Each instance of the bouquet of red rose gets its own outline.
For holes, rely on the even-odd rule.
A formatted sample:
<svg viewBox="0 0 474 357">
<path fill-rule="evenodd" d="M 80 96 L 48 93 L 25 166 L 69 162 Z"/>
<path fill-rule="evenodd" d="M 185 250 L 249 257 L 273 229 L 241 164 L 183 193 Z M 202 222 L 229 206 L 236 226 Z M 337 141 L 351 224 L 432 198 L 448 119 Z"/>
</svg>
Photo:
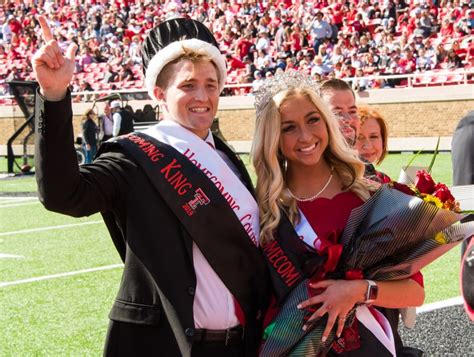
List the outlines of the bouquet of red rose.
<svg viewBox="0 0 474 357">
<path fill-rule="evenodd" d="M 362 205 L 352 211 L 339 242 L 342 246 L 342 252 L 336 268 L 327 278 L 347 279 L 353 276 L 380 281 L 403 279 L 409 277 L 474 233 L 474 222 L 456 223 L 465 216 L 455 212 L 459 208 L 446 186 L 441 184 L 435 185 L 425 173 L 421 173 L 414 187 L 394 183 L 382 186 Z M 312 293 L 308 286 L 309 279 L 305 279 L 289 293 L 282 306 L 267 332 L 267 337 L 261 351 L 261 356 L 284 356 L 288 355 L 301 356 L 312 355 L 316 356 L 325 355 L 335 340 L 335 327 L 324 344 L 320 342 L 327 318 L 318 319 L 306 332 L 302 328 L 305 322 L 305 312 L 295 308 L 298 303 L 309 298 Z M 393 355 L 393 350 L 389 345 L 393 342 L 376 336 L 373 341 L 382 343 Z M 350 326 L 355 316 L 360 320 L 355 307 L 346 319 L 346 327 Z"/>
<path fill-rule="evenodd" d="M 459 204 L 455 199 L 446 185 L 442 183 L 436 183 L 428 172 L 424 170 L 419 170 L 416 174 L 415 184 L 406 184 L 390 181 L 390 185 L 394 188 L 409 195 L 419 197 L 425 201 L 433 204 L 437 207 L 460 213 L 461 211 Z"/>
</svg>

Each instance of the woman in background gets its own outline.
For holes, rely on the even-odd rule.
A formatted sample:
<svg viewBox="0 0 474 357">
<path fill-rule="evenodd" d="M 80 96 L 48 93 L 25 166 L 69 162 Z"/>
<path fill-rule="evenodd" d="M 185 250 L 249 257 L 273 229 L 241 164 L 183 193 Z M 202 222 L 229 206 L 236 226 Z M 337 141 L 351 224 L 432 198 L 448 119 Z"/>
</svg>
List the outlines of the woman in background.
<svg viewBox="0 0 474 357">
<path fill-rule="evenodd" d="M 82 120 L 82 131 L 83 145 L 85 156 L 85 164 L 91 163 L 97 151 L 97 134 L 98 128 L 94 120 L 94 118 L 96 115 L 93 109 L 86 110 L 86 112 Z"/>
<path fill-rule="evenodd" d="M 367 161 L 376 165 L 380 165 L 387 154 L 387 142 L 388 136 L 387 125 L 384 119 L 379 112 L 374 109 L 367 107 L 359 107 L 358 109 L 359 117 L 361 121 L 361 126 L 355 147 L 358 151 L 360 156 Z"/>
</svg>

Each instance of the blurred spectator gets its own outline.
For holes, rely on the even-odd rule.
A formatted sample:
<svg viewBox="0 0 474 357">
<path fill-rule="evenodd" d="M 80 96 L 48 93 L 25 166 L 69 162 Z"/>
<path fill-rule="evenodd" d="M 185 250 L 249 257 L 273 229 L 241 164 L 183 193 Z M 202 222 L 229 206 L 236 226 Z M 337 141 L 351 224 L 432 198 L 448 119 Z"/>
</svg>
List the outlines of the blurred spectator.
<svg viewBox="0 0 474 357">
<path fill-rule="evenodd" d="M 114 70 L 113 66 L 111 64 L 107 64 L 107 68 L 106 72 L 104 76 L 103 82 L 106 83 L 116 82 L 118 79 L 118 72 Z"/>
<path fill-rule="evenodd" d="M 113 123 L 113 135 L 114 137 L 126 134 L 133 132 L 133 109 L 130 111 L 131 107 L 122 108 L 120 101 L 113 101 L 110 105 L 112 115 Z"/>
<path fill-rule="evenodd" d="M 85 164 L 91 163 L 97 151 L 97 126 L 94 120 L 96 114 L 92 108 L 86 111 L 82 120 L 82 139 L 83 147 L 85 155 Z"/>
<path fill-rule="evenodd" d="M 453 24 L 448 18 L 444 18 L 441 24 L 440 33 L 441 36 L 445 38 L 449 38 L 453 33 Z"/>
<path fill-rule="evenodd" d="M 229 53 L 227 53 L 225 57 L 226 57 L 227 67 L 228 65 L 228 71 L 234 71 L 245 68 L 245 64 L 241 60 L 234 57 Z"/>
<path fill-rule="evenodd" d="M 364 77 L 364 73 L 360 67 L 356 71 L 356 79 L 353 80 L 352 85 L 352 89 L 357 92 L 364 91 L 368 88 L 369 88 L 369 80 L 365 78 L 358 78 L 360 77 Z"/>
<path fill-rule="evenodd" d="M 323 14 L 320 10 L 316 10 L 316 12 L 312 23 L 310 27 L 310 34 L 313 39 L 313 48 L 315 53 L 317 54 L 319 50 L 319 46 L 323 43 L 326 38 L 330 38 L 332 35 L 332 28 L 327 21 L 323 20 Z"/>
<path fill-rule="evenodd" d="M 259 51 L 266 51 L 269 49 L 270 45 L 270 41 L 269 37 L 268 30 L 264 28 L 262 28 L 259 32 L 259 37 L 257 41 L 256 42 L 255 46 L 258 52 Z"/>
<path fill-rule="evenodd" d="M 247 56 L 250 58 L 253 58 L 253 53 L 251 53 L 251 50 L 253 46 L 254 48 L 254 44 L 251 40 L 251 34 L 247 32 L 242 38 L 237 41 L 236 46 L 236 52 L 238 56 L 242 59 Z"/>
<path fill-rule="evenodd" d="M 329 66 L 323 63 L 323 61 L 322 57 L 318 56 L 316 56 L 313 61 L 313 65 L 311 71 L 311 75 L 318 74 L 321 76 L 325 76 L 334 70 Z"/>
<path fill-rule="evenodd" d="M 416 67 L 416 56 L 415 58 L 413 52 L 411 49 L 407 48 L 403 53 L 403 55 L 398 62 L 398 65 L 401 70 L 402 73 L 411 73 L 415 71 Z"/>
<path fill-rule="evenodd" d="M 104 110 L 103 114 L 99 116 L 99 138 L 101 142 L 104 142 L 108 140 L 113 137 L 113 122 L 111 110 L 109 102 L 105 102 L 104 106 Z"/>
<path fill-rule="evenodd" d="M 252 92 L 253 92 L 257 91 L 259 87 L 263 84 L 264 80 L 264 78 L 261 71 L 257 70 L 254 74 L 254 80 L 252 84 Z"/>
<path fill-rule="evenodd" d="M 451 49 L 448 53 L 447 58 L 447 69 L 452 69 L 461 68 L 463 65 L 461 58 L 456 54 L 455 50 Z"/>
<path fill-rule="evenodd" d="M 133 62 L 130 58 L 121 66 L 118 75 L 118 81 L 133 81 L 136 79 L 133 70 Z"/>
<path fill-rule="evenodd" d="M 171 0 L 160 2 L 152 0 L 142 1 L 120 0 L 116 2 L 76 0 L 40 2 L 5 2 L 0 19 L 0 61 L 6 70 L 4 76 L 32 79 L 31 71 L 25 67 L 14 69 L 20 61 L 27 64 L 38 44 L 38 25 L 33 15 L 41 10 L 49 14 L 51 26 L 61 48 L 65 50 L 71 42 L 76 42 L 80 50 L 76 58 L 78 71 L 98 74 L 87 78 L 93 88 L 104 88 L 100 82 L 114 83 L 118 78 L 112 72 L 119 72 L 122 66 L 131 59 L 134 78 L 130 83 L 130 87 L 138 86 L 135 81 L 144 75 L 137 69 L 141 62 L 140 41 L 149 29 L 169 17 L 190 16 L 204 22 L 212 28 L 222 50 L 246 64 L 245 72 L 235 62 L 229 66 L 229 79 L 232 83 L 243 82 L 255 72 L 251 62 L 261 71 L 274 73 L 277 67 L 286 70 L 290 68 L 312 69 L 314 57 L 322 57 L 323 63 L 334 71 L 320 71 L 324 80 L 332 76 L 340 78 L 353 76 L 358 68 L 365 74 L 402 74 L 441 68 L 445 69 L 467 67 L 474 65 L 468 39 L 473 35 L 474 15 L 471 2 L 462 0 L 450 1 L 442 0 L 433 2 L 397 0 L 378 1 L 374 0 L 350 1 L 344 3 L 323 1 L 229 2 L 195 0 L 187 2 Z M 412 53 L 414 67 L 405 67 L 408 47 Z M 453 48 L 459 59 L 452 55 L 448 65 L 448 53 Z M 112 70 L 96 65 L 104 62 L 111 64 Z M 368 86 L 378 86 L 381 82 L 371 81 Z M 257 55 L 259 49 L 264 52 Z M 244 60 L 247 55 L 251 60 Z"/>
<path fill-rule="evenodd" d="M 424 48 L 420 48 L 417 53 L 416 66 L 417 71 L 421 71 L 428 70 L 434 68 L 434 64 L 431 57 L 427 55 Z"/>
<path fill-rule="evenodd" d="M 88 47 L 85 47 L 81 48 L 80 53 L 77 59 L 76 64 L 76 72 L 80 72 L 84 71 L 85 66 L 86 67 L 93 62 L 93 57 L 89 48 Z"/>
<path fill-rule="evenodd" d="M 438 44 L 437 48 L 436 49 L 436 62 L 439 63 L 444 63 L 446 60 L 447 62 L 448 53 L 443 44 Z"/>
</svg>

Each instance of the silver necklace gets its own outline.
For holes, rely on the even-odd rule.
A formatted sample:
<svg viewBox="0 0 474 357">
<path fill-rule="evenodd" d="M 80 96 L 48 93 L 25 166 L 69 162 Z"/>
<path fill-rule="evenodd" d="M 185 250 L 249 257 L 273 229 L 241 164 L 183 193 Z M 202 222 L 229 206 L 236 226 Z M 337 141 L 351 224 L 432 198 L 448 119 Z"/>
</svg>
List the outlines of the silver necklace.
<svg viewBox="0 0 474 357">
<path fill-rule="evenodd" d="M 289 192 L 290 196 L 298 201 L 302 202 L 306 202 L 315 200 L 317 197 L 323 193 L 330 183 L 333 177 L 332 171 L 331 174 L 328 179 L 328 180 L 322 189 L 314 195 L 308 198 L 301 198 L 294 195 L 289 188 L 287 188 L 288 192 Z"/>
</svg>

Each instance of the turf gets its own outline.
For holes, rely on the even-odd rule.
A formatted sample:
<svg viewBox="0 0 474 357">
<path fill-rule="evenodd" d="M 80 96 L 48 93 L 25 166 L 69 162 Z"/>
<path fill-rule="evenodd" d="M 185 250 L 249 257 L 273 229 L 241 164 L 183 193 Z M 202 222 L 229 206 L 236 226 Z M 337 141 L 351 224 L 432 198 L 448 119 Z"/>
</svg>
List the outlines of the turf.
<svg viewBox="0 0 474 357">
<path fill-rule="evenodd" d="M 2 332 L 0 336 L 1 356 L 101 356 L 108 322 L 107 316 L 120 280 L 121 269 L 116 269 L 77 276 L 8 287 L 0 290 L 1 311 L 0 318 L 0 325 Z"/>
<path fill-rule="evenodd" d="M 27 176 L 17 177 L 12 177 L 0 179 L 0 193 L 9 192 L 7 193 L 16 192 L 37 192 L 37 186 L 35 178 L 32 174 Z"/>
<path fill-rule="evenodd" d="M 436 158 L 432 170 L 432 175 L 436 182 L 441 182 L 449 186 L 452 186 L 452 172 L 451 153 L 439 153 Z M 378 166 L 377 169 L 389 175 L 392 179 L 397 180 L 399 176 L 401 167 L 406 166 L 414 156 L 413 154 L 404 154 L 389 154 L 384 160 L 381 165 Z M 411 164 L 413 166 L 421 166 L 428 167 L 432 159 L 433 155 L 431 154 L 419 154 Z"/>
</svg>

